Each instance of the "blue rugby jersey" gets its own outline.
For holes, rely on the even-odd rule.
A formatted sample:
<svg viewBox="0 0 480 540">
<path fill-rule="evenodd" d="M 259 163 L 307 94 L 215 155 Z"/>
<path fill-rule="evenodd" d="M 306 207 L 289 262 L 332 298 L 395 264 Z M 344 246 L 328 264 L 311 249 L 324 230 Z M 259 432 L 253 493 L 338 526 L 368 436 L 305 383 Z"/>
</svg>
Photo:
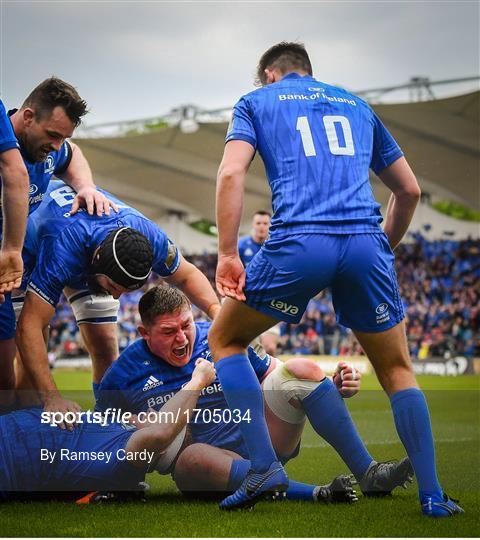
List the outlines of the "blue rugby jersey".
<svg viewBox="0 0 480 540">
<path fill-rule="evenodd" d="M 211 323 L 207 322 L 195 323 L 196 335 L 191 360 L 183 367 L 172 366 L 151 352 L 144 339 L 139 339 L 124 350 L 116 362 L 107 370 L 100 384 L 96 408 L 105 411 L 108 407 L 120 409 L 137 414 L 151 407 L 158 410 L 190 380 L 195 367 L 195 361 L 200 358 L 212 360 L 207 338 Z M 229 409 L 219 381 L 217 377 L 214 382 L 202 391 L 196 406 L 201 412 L 189 423 L 195 442 L 201 442 L 236 451 L 243 449 L 243 440 L 237 423 L 222 414 L 214 416 L 214 411 L 223 411 Z M 253 348 L 248 347 L 248 357 L 259 379 L 265 375 L 271 363 L 271 357 L 266 354 L 259 355 Z"/>
<path fill-rule="evenodd" d="M 380 206 L 374 199 L 369 180 L 369 167 L 377 174 L 403 155 L 396 142 L 367 103 L 344 90 L 296 73 L 290 73 L 279 82 L 263 87 L 243 96 L 235 106 L 225 141 L 240 140 L 248 142 L 258 151 L 264 162 L 272 194 L 273 215 L 270 230 L 270 238 L 277 237 L 290 233 L 352 233 L 381 232 L 379 225 L 381 221 Z"/>
<path fill-rule="evenodd" d="M 0 416 L 0 499 L 3 492 L 16 491 L 77 491 L 134 489 L 138 483 L 144 479 L 146 473 L 123 460 L 125 447 L 134 430 L 119 423 L 112 423 L 105 425 L 90 423 L 80 423 L 73 431 L 63 430 L 41 422 L 42 409 L 34 408 Z M 100 459 L 79 459 L 79 452 L 85 452 Z M 55 452 L 53 462 L 46 459 L 45 450 Z M 111 453 L 110 459 L 100 453 Z"/>
<path fill-rule="evenodd" d="M 260 251 L 262 245 L 254 241 L 252 237 L 249 234 L 248 236 L 244 236 L 239 239 L 238 246 L 239 255 L 245 268 L 250 261 L 251 261 L 258 251 Z"/>
<path fill-rule="evenodd" d="M 12 125 L 9 119 L 7 114 L 3 103 L 0 98 L 0 153 L 4 152 L 11 149 L 20 149 L 19 144 L 14 133 Z"/>
<path fill-rule="evenodd" d="M 27 160 L 21 146 L 17 142 L 17 146 L 22 154 L 29 177 L 30 184 L 29 195 L 29 214 L 37 210 L 44 197 L 48 187 L 49 183 L 54 175 L 59 176 L 66 171 L 70 163 L 72 155 L 72 150 L 70 144 L 66 140 L 62 145 L 59 151 L 50 152 L 44 161 L 32 163 Z M 0 207 L 0 227 L 3 220 L 3 215 Z M 12 114 L 17 110 L 11 110 L 8 114 Z M 8 119 L 8 123 L 12 126 Z"/>
<path fill-rule="evenodd" d="M 70 215 L 71 206 L 76 194 L 70 187 L 59 181 L 52 181 L 38 211 L 33 214 L 29 220 L 24 249 L 24 254 L 27 275 L 31 273 L 27 286 L 55 307 L 58 302 L 62 291 L 65 286 L 80 290 L 88 288 L 86 280 L 94 251 L 112 230 L 127 226 L 139 230 L 150 242 L 154 253 L 153 271 L 164 277 L 171 275 L 177 270 L 180 263 L 180 253 L 161 228 L 140 213 L 104 190 L 99 190 L 119 206 L 119 213 L 111 211 L 110 216 L 91 216 L 83 209 L 73 216 Z"/>
</svg>

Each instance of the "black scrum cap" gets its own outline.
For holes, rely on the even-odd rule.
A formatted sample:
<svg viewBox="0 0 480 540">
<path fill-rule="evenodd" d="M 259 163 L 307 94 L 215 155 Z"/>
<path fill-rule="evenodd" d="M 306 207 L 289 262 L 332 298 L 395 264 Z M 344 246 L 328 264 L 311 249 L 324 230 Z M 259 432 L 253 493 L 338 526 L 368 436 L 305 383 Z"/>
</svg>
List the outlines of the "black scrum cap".
<svg viewBox="0 0 480 540">
<path fill-rule="evenodd" d="M 136 289 L 142 286 L 147 280 L 152 270 L 153 254 L 152 247 L 148 239 L 138 231 L 129 227 L 123 227 L 111 231 L 96 251 L 90 267 L 90 275 L 102 274 L 108 277 L 117 284 L 129 289 Z"/>
</svg>

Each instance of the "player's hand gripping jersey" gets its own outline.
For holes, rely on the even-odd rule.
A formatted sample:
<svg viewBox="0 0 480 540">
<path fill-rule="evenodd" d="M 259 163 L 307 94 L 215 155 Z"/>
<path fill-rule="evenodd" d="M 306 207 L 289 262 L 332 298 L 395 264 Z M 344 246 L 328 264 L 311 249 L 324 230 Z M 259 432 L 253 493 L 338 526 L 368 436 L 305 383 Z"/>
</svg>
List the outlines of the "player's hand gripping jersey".
<svg viewBox="0 0 480 540">
<path fill-rule="evenodd" d="M 40 208 L 29 220 L 25 245 L 25 267 L 31 274 L 28 281 L 28 287 L 53 306 L 58 303 L 62 290 L 66 286 L 79 290 L 87 289 L 87 274 L 94 251 L 112 230 L 125 226 L 138 230 L 151 242 L 154 256 L 152 267 L 154 272 L 161 276 L 169 276 L 177 270 L 180 260 L 180 252 L 159 227 L 139 212 L 105 191 L 100 190 L 119 206 L 119 212 L 104 216 L 89 215 L 83 208 L 76 215 L 70 216 L 70 209 L 76 193 L 62 182 L 54 181 L 50 185 Z"/>
<path fill-rule="evenodd" d="M 173 366 L 151 353 L 144 339 L 140 339 L 126 349 L 103 376 L 98 392 L 97 409 L 104 411 L 109 407 L 131 412 L 137 414 L 150 408 L 159 409 L 190 380 L 197 358 L 211 359 L 211 353 L 208 345 L 207 336 L 211 323 L 195 323 L 196 335 L 191 358 L 188 364 L 182 367 Z M 214 382 L 203 390 L 198 400 L 195 413 L 189 424 L 194 442 L 200 442 L 235 451 L 244 456 L 248 456 L 238 426 L 238 419 L 235 411 L 228 412 L 228 407 L 220 384 L 217 377 Z M 271 357 L 264 353 L 260 355 L 250 346 L 248 352 L 249 359 L 258 378 L 263 379 L 271 363 Z"/>
<path fill-rule="evenodd" d="M 370 233 L 381 232 L 379 225 L 381 221 L 380 206 L 374 199 L 369 181 L 369 168 L 378 173 L 403 155 L 397 144 L 367 103 L 339 88 L 317 81 L 312 77 L 290 73 L 280 81 L 258 89 L 242 97 L 235 106 L 231 125 L 225 141 L 242 140 L 251 144 L 260 154 L 264 162 L 272 194 L 273 215 L 269 237 L 274 238 L 290 233 Z"/>
</svg>

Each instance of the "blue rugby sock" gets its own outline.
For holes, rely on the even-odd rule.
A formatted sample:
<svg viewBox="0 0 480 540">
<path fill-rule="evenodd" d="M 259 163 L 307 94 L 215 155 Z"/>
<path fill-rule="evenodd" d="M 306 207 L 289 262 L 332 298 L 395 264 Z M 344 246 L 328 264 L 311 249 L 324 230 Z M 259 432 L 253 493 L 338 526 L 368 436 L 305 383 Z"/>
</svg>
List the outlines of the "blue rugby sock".
<svg viewBox="0 0 480 540">
<path fill-rule="evenodd" d="M 360 481 L 373 459 L 366 448 L 357 430 L 341 396 L 333 382 L 327 377 L 315 390 L 302 401 L 303 408 L 312 426 L 318 434 L 336 450 L 358 481 Z"/>
<path fill-rule="evenodd" d="M 232 461 L 227 488 L 228 491 L 236 491 L 240 486 L 249 471 L 251 466 L 251 461 L 244 459 L 236 459 Z"/>
<path fill-rule="evenodd" d="M 258 379 L 246 355 L 242 354 L 236 354 L 222 359 L 216 363 L 216 370 L 230 411 L 239 410 L 243 420 L 238 424 L 249 452 L 253 470 L 264 473 L 277 458 L 271 442 L 265 419 L 263 396 Z M 244 418 L 248 414 L 249 419 Z"/>
<path fill-rule="evenodd" d="M 423 392 L 415 387 L 397 392 L 390 396 L 391 405 L 398 434 L 406 450 L 412 464 L 418 484 L 420 496 L 440 495 L 442 490 L 437 477 L 435 462 L 435 451 L 428 406 Z"/>
<path fill-rule="evenodd" d="M 314 501 L 314 491 L 316 486 L 299 482 L 293 480 L 289 480 L 289 485 L 286 494 L 286 498 L 289 500 Z"/>
<path fill-rule="evenodd" d="M 237 459 L 232 462 L 228 484 L 227 491 L 234 491 L 240 487 L 251 466 L 251 461 L 244 459 Z M 286 498 L 289 500 L 294 500 L 313 501 L 314 497 L 313 494 L 316 486 L 302 483 L 290 480 L 289 482 L 289 486 L 286 493 Z"/>
</svg>

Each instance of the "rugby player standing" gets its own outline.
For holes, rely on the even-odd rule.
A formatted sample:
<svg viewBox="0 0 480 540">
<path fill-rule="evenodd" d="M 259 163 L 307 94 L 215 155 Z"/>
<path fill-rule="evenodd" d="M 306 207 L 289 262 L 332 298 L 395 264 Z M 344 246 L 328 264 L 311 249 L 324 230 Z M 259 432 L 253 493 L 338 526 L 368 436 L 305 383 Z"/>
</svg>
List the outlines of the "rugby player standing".
<svg viewBox="0 0 480 540">
<path fill-rule="evenodd" d="M 281 320 L 298 323 L 309 300 L 326 287 L 331 287 L 334 306 L 339 323 L 351 328 L 373 365 L 379 380 L 390 399 L 397 430 L 411 460 L 418 482 L 422 513 L 431 516 L 450 516 L 464 511 L 443 492 L 436 475 L 434 445 L 427 403 L 415 379 L 406 341 L 404 315 L 394 268 L 393 250 L 405 234 L 420 196 L 420 188 L 400 148 L 367 103 L 343 90 L 314 79 L 308 54 L 302 44 L 281 42 L 267 50 L 258 62 L 257 77 L 261 88 L 242 97 L 235 106 L 218 175 L 217 196 L 217 224 L 219 232 L 219 257 L 216 278 L 218 292 L 227 298 L 211 329 L 209 340 L 219 378 L 231 409 L 250 410 L 252 422 L 240 424 L 250 456 L 252 469 L 240 488 L 220 505 L 226 509 L 249 506 L 262 496 L 285 490 L 289 480 L 273 449 L 264 417 L 262 396 L 258 381 L 245 354 L 246 346 L 258 335 Z M 245 176 L 257 149 L 263 159 L 272 192 L 273 217 L 268 240 L 245 271 L 238 254 L 237 241 L 242 209 Z M 380 205 L 374 200 L 369 181 L 370 167 L 392 192 L 387 210 L 384 231 L 381 226 Z M 332 428 L 338 420 L 337 405 L 331 402 L 332 393 L 324 391 L 331 382 L 327 380 L 317 388 L 317 399 L 311 401 L 312 412 L 317 407 L 330 409 Z"/>
<path fill-rule="evenodd" d="M 259 251 L 268 237 L 271 218 L 271 214 L 263 210 L 259 210 L 253 215 L 252 222 L 252 234 L 241 237 L 238 242 L 238 248 L 239 256 L 245 268 Z M 263 332 L 259 339 L 262 345 L 268 354 L 275 355 L 277 351 L 278 340 L 280 335 L 280 331 L 279 324 Z"/>
<path fill-rule="evenodd" d="M 271 217 L 271 213 L 261 210 L 254 213 L 252 220 L 252 230 L 251 234 L 241 237 L 238 242 L 238 250 L 240 259 L 245 267 L 261 249 L 261 247 L 268 237 Z"/>
</svg>

